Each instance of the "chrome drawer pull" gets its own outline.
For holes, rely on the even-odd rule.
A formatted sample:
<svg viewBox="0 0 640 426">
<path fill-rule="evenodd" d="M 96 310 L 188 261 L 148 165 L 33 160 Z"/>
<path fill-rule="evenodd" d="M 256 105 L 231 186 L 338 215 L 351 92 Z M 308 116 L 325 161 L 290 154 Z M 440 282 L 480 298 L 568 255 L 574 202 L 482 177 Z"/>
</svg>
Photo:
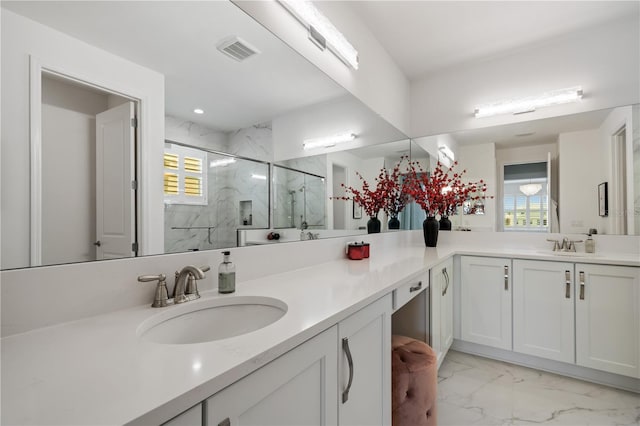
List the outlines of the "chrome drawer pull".
<svg viewBox="0 0 640 426">
<path fill-rule="evenodd" d="M 504 287 L 505 291 L 508 291 L 509 287 L 509 283 L 508 285 L 509 279 L 509 270 L 508 266 L 504 266 Z"/>
<path fill-rule="evenodd" d="M 584 294 L 585 288 L 585 274 L 582 270 L 579 274 L 580 278 L 580 300 L 584 300 L 585 296 Z"/>
<path fill-rule="evenodd" d="M 411 286 L 409 290 L 411 292 L 417 291 L 421 289 L 422 287 L 422 281 L 419 281 L 415 286 Z"/>
<path fill-rule="evenodd" d="M 567 270 L 565 272 L 565 286 L 566 284 L 565 293 L 565 298 L 570 299 L 570 285 L 571 283 L 570 272 L 571 271 Z"/>
<path fill-rule="evenodd" d="M 352 385 L 354 373 L 354 368 L 353 361 L 348 342 L 348 338 L 342 338 L 342 348 L 346 355 L 349 368 L 349 376 L 348 383 L 346 388 L 342 394 L 342 404 L 346 403 L 348 400 L 349 392 Z"/>
<path fill-rule="evenodd" d="M 445 296 L 448 290 L 448 289 L 450 282 L 449 276 L 446 267 L 442 269 L 442 272 L 445 278 L 446 285 L 442 293 L 442 296 Z"/>
</svg>

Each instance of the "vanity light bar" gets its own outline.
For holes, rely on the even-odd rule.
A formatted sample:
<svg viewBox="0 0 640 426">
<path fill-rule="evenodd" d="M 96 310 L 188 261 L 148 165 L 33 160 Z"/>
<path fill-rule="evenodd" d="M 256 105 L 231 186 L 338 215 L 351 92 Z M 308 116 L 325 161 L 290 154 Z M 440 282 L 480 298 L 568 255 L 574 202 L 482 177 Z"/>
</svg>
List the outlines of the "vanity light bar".
<svg viewBox="0 0 640 426">
<path fill-rule="evenodd" d="M 438 149 L 438 161 L 450 169 L 455 161 L 455 155 L 453 151 L 449 147 L 445 146 L 440 146 Z"/>
<path fill-rule="evenodd" d="M 310 39 L 323 48 L 325 44 L 341 60 L 346 64 L 357 70 L 359 66 L 358 52 L 349 42 L 343 34 L 331 23 L 327 17 L 315 7 L 311 1 L 307 0 L 279 0 L 279 3 L 286 9 L 310 31 Z"/>
<path fill-rule="evenodd" d="M 253 174 L 250 176 L 254 179 L 262 180 L 266 180 L 267 179 L 266 175 Z"/>
<path fill-rule="evenodd" d="M 551 91 L 540 95 L 518 99 L 511 99 L 483 105 L 479 106 L 475 109 L 475 117 L 478 118 L 504 114 L 520 114 L 534 111 L 538 108 L 549 106 L 562 104 L 579 101 L 583 96 L 583 92 L 580 86 L 575 87 Z"/>
<path fill-rule="evenodd" d="M 321 147 L 332 147 L 336 145 L 336 144 L 349 142 L 354 140 L 357 136 L 353 133 L 345 133 L 327 137 L 305 140 L 302 147 L 306 150 Z"/>
<path fill-rule="evenodd" d="M 211 168 L 216 167 L 225 166 L 236 162 L 236 158 L 228 158 L 224 159 L 214 160 L 209 163 L 209 167 Z"/>
</svg>

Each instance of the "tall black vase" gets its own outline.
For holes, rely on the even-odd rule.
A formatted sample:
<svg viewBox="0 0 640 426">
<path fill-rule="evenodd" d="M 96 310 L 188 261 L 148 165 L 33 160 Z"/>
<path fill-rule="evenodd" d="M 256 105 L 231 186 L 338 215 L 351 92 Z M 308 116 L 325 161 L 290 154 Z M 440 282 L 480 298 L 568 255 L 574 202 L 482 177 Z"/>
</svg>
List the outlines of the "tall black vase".
<svg viewBox="0 0 640 426">
<path fill-rule="evenodd" d="M 380 233 L 381 228 L 381 224 L 380 220 L 376 217 L 370 217 L 369 221 L 367 223 L 367 231 L 369 234 L 374 233 Z"/>
<path fill-rule="evenodd" d="M 452 224 L 448 216 L 444 215 L 440 217 L 439 226 L 439 230 L 447 231 L 451 231 L 452 227 Z"/>
<path fill-rule="evenodd" d="M 400 222 L 398 218 L 397 217 L 393 217 L 389 220 L 388 225 L 388 229 L 391 229 L 396 230 L 400 229 Z"/>
<path fill-rule="evenodd" d="M 437 243 L 439 227 L 439 223 L 434 216 L 428 216 L 423 223 L 423 231 L 425 243 L 426 247 L 436 247 Z"/>
</svg>

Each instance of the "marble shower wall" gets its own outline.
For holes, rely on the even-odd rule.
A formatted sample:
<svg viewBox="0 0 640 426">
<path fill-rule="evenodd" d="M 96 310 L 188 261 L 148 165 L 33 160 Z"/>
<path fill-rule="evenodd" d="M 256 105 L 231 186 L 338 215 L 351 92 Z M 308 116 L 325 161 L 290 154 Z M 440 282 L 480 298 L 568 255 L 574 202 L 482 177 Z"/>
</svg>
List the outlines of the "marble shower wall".
<svg viewBox="0 0 640 426">
<path fill-rule="evenodd" d="M 267 164 L 241 159 L 225 166 L 209 167 L 212 161 L 227 157 L 209 153 L 207 157 L 208 195 L 207 206 L 171 204 L 165 204 L 165 253 L 223 248 L 236 246 L 236 228 L 269 228 L 269 168 Z M 207 128 L 195 123 L 166 116 L 166 139 L 200 148 L 228 153 L 272 162 L 273 150 L 270 125 L 262 124 L 229 133 Z M 263 179 L 251 176 L 263 176 Z M 243 225 L 245 218 L 248 225 Z M 241 201 L 243 210 L 241 215 Z"/>
</svg>

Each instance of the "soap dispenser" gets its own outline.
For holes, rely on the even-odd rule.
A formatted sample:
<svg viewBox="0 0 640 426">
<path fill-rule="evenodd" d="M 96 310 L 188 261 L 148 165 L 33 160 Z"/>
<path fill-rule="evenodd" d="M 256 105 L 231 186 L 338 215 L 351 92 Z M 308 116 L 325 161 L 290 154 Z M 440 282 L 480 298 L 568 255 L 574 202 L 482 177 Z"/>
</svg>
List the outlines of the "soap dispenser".
<svg viewBox="0 0 640 426">
<path fill-rule="evenodd" d="M 223 261 L 219 266 L 218 271 L 218 293 L 231 293 L 235 292 L 235 278 L 236 270 L 235 265 L 231 262 L 230 257 L 230 250 L 222 252 L 224 256 Z"/>
<path fill-rule="evenodd" d="M 595 253 L 595 240 L 592 239 L 592 234 L 590 233 L 592 232 L 588 233 L 588 237 L 586 241 L 585 242 L 585 252 L 588 253 Z"/>
</svg>

